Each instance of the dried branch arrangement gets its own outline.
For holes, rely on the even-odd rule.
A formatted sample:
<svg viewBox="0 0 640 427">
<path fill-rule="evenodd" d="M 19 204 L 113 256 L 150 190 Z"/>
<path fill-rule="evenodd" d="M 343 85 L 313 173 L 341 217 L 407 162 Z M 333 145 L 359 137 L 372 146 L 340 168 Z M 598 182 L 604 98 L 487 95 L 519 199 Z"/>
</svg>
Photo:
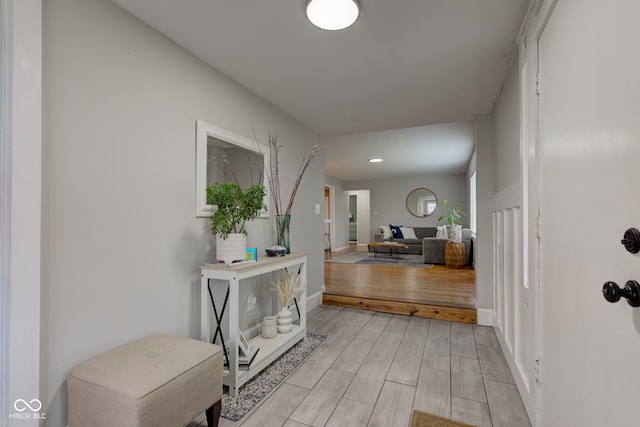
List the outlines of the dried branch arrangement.
<svg viewBox="0 0 640 427">
<path fill-rule="evenodd" d="M 270 170 L 267 177 L 268 185 L 274 202 L 276 215 L 290 215 L 294 201 L 302 179 L 305 173 L 316 157 L 325 146 L 321 146 L 317 144 L 313 146 L 311 151 L 304 156 L 301 162 L 293 187 L 290 197 L 286 206 L 286 210 L 283 210 L 282 195 L 280 184 L 280 177 L 279 152 L 284 146 L 278 144 L 278 136 L 269 132 L 269 139 L 268 143 L 270 150 Z M 254 137 L 257 143 L 258 139 L 254 130 Z M 318 141 L 321 139 L 319 135 Z"/>
<path fill-rule="evenodd" d="M 290 274 L 286 270 L 280 274 L 280 275 L 274 286 L 273 290 L 277 291 L 281 307 L 288 307 L 293 301 L 295 295 L 306 288 L 300 283 L 301 279 L 298 273 L 293 270 Z"/>
</svg>

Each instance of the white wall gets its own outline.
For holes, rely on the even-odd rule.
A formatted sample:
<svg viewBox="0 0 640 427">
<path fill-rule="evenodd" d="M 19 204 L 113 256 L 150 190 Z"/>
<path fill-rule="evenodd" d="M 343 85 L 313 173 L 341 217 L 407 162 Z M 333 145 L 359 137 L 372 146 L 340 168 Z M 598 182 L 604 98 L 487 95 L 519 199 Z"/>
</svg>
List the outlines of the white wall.
<svg viewBox="0 0 640 427">
<path fill-rule="evenodd" d="M 1 225 L 0 238 L 2 262 L 2 305 L 0 309 L 2 341 L 0 358 L 2 365 L 0 425 L 13 425 L 34 426 L 38 424 L 35 420 L 10 419 L 10 415 L 16 415 L 13 404 L 19 398 L 28 400 L 40 398 L 39 385 L 40 312 L 41 190 L 41 146 L 42 124 L 40 101 L 42 93 L 41 79 L 42 61 L 41 0 L 0 1 L 0 17 L 1 21 L 0 40 L 3 44 L 2 73 L 1 121 L 0 125 L 2 158 L 0 182 Z"/>
<path fill-rule="evenodd" d="M 44 4 L 44 95 L 43 182 L 41 396 L 50 426 L 66 425 L 66 375 L 73 366 L 102 352 L 145 335 L 161 332 L 197 337 L 199 318 L 199 265 L 213 257 L 212 238 L 208 232 L 208 220 L 194 218 L 195 190 L 195 120 L 200 119 L 250 138 L 252 126 L 265 142 L 269 129 L 277 131 L 282 145 L 281 176 L 284 195 L 289 192 L 301 158 L 317 142 L 316 134 L 197 59 L 107 0 L 51 0 Z M 292 214 L 291 235 L 292 249 L 309 255 L 308 294 L 318 293 L 323 282 L 323 218 L 314 213 L 315 204 L 323 205 L 323 157 L 322 153 L 307 173 L 300 188 Z M 272 244 L 272 220 L 256 220 L 249 229 L 249 245 L 261 249 Z M 267 279 L 248 291 L 271 296 Z M 256 310 L 241 325 L 248 328 L 262 315 Z"/>
<path fill-rule="evenodd" d="M 325 184 L 333 186 L 335 190 L 335 216 L 334 220 L 335 234 L 333 245 L 336 250 L 344 249 L 349 247 L 348 224 L 348 193 L 345 192 L 344 182 L 328 175 L 325 175 Z"/>
<path fill-rule="evenodd" d="M 391 224 L 396 225 L 403 225 L 409 227 L 435 227 L 443 222 L 438 222 L 438 218 L 442 213 L 442 207 L 439 206 L 433 214 L 425 218 L 419 218 L 410 214 L 406 207 L 406 198 L 413 189 L 423 187 L 432 190 L 436 196 L 439 205 L 443 199 L 447 199 L 450 207 L 460 206 L 464 212 L 468 213 L 468 201 L 465 174 L 437 175 L 414 175 L 398 178 L 374 180 L 353 181 L 345 182 L 345 187 L 350 190 L 365 189 L 370 189 L 370 210 L 371 214 L 369 234 L 372 242 L 374 238 L 373 234 L 379 233 L 379 226 Z M 462 220 L 464 226 L 468 226 L 468 217 L 464 216 Z"/>
<path fill-rule="evenodd" d="M 478 227 L 476 240 L 477 244 L 476 275 L 478 317 L 484 317 L 483 313 L 493 309 L 493 275 L 492 271 L 493 259 L 493 245 L 492 241 L 493 225 L 492 221 L 493 199 L 495 192 L 495 157 L 494 153 L 495 137 L 493 114 L 485 114 L 477 117 L 476 122 L 476 151 L 477 189 Z"/>
</svg>

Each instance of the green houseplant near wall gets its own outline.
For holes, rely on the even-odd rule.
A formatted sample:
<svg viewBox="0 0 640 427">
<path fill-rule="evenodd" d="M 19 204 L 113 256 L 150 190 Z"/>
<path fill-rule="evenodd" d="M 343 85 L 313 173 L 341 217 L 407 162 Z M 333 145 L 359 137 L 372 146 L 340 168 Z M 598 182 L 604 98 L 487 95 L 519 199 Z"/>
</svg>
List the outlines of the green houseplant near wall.
<svg viewBox="0 0 640 427">
<path fill-rule="evenodd" d="M 437 219 L 440 221 L 445 220 L 447 224 L 449 240 L 455 242 L 462 242 L 462 234 L 460 221 L 462 215 L 466 215 L 459 206 L 451 209 L 447 208 L 448 202 L 446 199 L 442 201 L 441 205 L 444 209 L 443 214 Z"/>
<path fill-rule="evenodd" d="M 443 214 L 439 217 L 438 221 L 446 220 L 447 224 L 449 241 L 447 243 L 445 247 L 445 265 L 450 268 L 463 268 L 466 264 L 466 248 L 462 241 L 462 227 L 459 223 L 462 215 L 467 215 L 458 207 L 451 209 L 447 208 L 448 200 L 443 200 L 441 205 L 444 209 Z"/>
<path fill-rule="evenodd" d="M 206 188 L 207 198 L 207 203 L 217 207 L 210 220 L 211 231 L 216 237 L 216 251 L 217 259 L 229 263 L 240 260 L 244 260 L 246 256 L 246 232 L 245 225 L 247 221 L 257 218 L 265 207 L 264 203 L 265 189 L 263 185 L 253 183 L 245 191 L 236 183 L 214 183 Z"/>
</svg>

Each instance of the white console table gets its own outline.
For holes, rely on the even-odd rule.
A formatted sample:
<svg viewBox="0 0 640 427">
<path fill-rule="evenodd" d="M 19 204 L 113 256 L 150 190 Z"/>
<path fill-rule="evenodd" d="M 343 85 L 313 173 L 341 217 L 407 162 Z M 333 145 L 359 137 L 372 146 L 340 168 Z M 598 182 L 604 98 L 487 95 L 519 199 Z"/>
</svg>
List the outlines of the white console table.
<svg viewBox="0 0 640 427">
<path fill-rule="evenodd" d="M 229 386 L 229 394 L 233 397 L 237 397 L 238 389 L 250 379 L 299 341 L 306 337 L 306 290 L 300 292 L 297 298 L 300 313 L 299 324 L 293 326 L 291 333 L 283 334 L 278 333 L 276 337 L 271 339 L 264 339 L 259 335 L 249 341 L 251 345 L 260 349 L 248 370 L 239 370 L 238 365 L 239 295 L 239 289 L 243 279 L 254 277 L 291 267 L 299 266 L 300 270 L 301 282 L 306 288 L 307 280 L 307 257 L 305 253 L 296 253 L 280 257 L 263 257 L 254 263 L 244 264 L 237 266 L 227 266 L 215 264 L 206 264 L 200 267 L 201 271 L 201 340 L 211 342 L 211 323 L 209 307 L 210 279 L 215 279 L 213 286 L 220 286 L 221 281 L 228 283 L 228 330 L 225 334 L 225 343 L 228 347 L 229 369 L 224 371 L 223 383 Z M 223 315 L 224 311 L 220 315 L 220 320 Z"/>
</svg>

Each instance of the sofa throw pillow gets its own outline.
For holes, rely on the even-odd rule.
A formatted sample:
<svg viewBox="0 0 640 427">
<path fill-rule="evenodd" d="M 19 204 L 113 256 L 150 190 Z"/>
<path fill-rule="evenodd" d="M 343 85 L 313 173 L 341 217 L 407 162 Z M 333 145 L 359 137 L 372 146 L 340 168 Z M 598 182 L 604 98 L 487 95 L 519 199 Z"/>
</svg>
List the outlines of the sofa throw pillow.
<svg viewBox="0 0 640 427">
<path fill-rule="evenodd" d="M 402 234 L 404 239 L 416 239 L 417 241 L 417 237 L 413 228 L 409 227 L 400 227 L 401 231 Z"/>
<path fill-rule="evenodd" d="M 401 226 L 395 226 L 390 224 L 389 226 L 391 230 L 393 238 L 396 239 L 402 239 L 404 238 L 401 230 Z"/>
<path fill-rule="evenodd" d="M 382 233 L 382 238 L 383 240 L 387 240 L 390 238 L 392 234 L 389 225 L 381 225 L 379 227 Z"/>
<path fill-rule="evenodd" d="M 436 234 L 436 238 L 443 239 L 448 239 L 448 235 L 447 228 L 444 226 L 438 226 L 437 229 Z"/>
<path fill-rule="evenodd" d="M 464 228 L 462 230 L 462 239 L 465 240 L 470 240 L 472 237 L 472 232 L 470 229 Z"/>
</svg>

